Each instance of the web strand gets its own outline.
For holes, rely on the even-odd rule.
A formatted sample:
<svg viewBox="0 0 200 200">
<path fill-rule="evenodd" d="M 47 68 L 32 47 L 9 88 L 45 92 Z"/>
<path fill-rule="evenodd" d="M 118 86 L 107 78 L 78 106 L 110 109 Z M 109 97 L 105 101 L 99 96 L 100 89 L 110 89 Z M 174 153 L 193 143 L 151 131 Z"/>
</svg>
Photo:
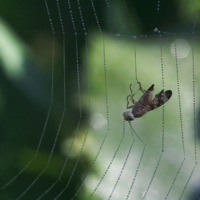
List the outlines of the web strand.
<svg viewBox="0 0 200 200">
<path fill-rule="evenodd" d="M 101 178 L 99 182 L 95 188 L 92 193 L 89 197 L 88 200 L 92 198 L 92 197 L 99 187 L 102 182 L 104 178 L 108 172 L 110 168 L 113 163 L 114 159 L 115 159 L 120 148 L 122 143 L 125 136 L 125 121 L 123 120 L 124 121 L 123 126 L 123 134 L 118 146 L 117 147 L 117 148 L 108 166 L 106 169 L 106 170 Z"/>
<path fill-rule="evenodd" d="M 131 151 L 134 143 L 135 142 L 134 138 L 129 149 L 128 153 L 124 162 L 124 164 L 121 170 L 116 182 L 113 189 L 112 190 L 111 194 L 109 196 L 108 200 L 110 200 L 111 199 L 114 192 L 118 184 L 118 182 L 119 182 L 125 167 L 128 159 Z"/>
<path fill-rule="evenodd" d="M 163 52 L 162 48 L 161 37 L 160 38 L 160 49 L 161 63 L 161 69 L 162 81 L 163 89 L 164 87 L 164 73 L 163 58 Z M 164 131 L 165 131 L 164 126 L 165 128 L 164 124 L 165 126 L 164 122 L 165 124 L 164 118 L 165 114 L 164 116 L 164 104 L 162 107 L 162 152 L 164 152 L 164 141 L 165 137 L 163 136 L 165 136 Z"/>
<path fill-rule="evenodd" d="M 55 32 L 53 23 L 52 23 L 50 14 L 47 2 L 45 0 L 45 4 L 49 18 L 50 24 L 52 31 L 53 34 L 52 39 L 52 70 L 51 87 L 50 104 L 49 108 L 45 121 L 42 133 L 38 143 L 36 151 L 34 157 L 24 166 L 22 170 L 17 173 L 17 175 L 16 175 L 10 180 L 2 187 L 1 186 L 0 190 L 3 190 L 16 180 L 18 178 L 19 178 L 22 173 L 31 165 L 33 161 L 37 158 L 39 150 L 40 150 L 42 142 L 43 141 L 46 130 L 49 120 L 52 109 L 54 93 L 54 62 L 55 44 Z M 25 193 L 24 191 L 18 198 L 19 200 L 28 190 L 27 188 Z"/>
<path fill-rule="evenodd" d="M 197 176 L 199 171 L 198 154 L 199 147 L 198 142 L 198 89 L 199 81 L 198 54 L 199 50 L 198 11 L 194 0 L 187 2 L 185 9 L 186 15 L 176 12 L 174 16 L 173 28 L 169 30 L 166 22 L 168 9 L 175 9 L 170 3 L 158 0 L 144 5 L 144 1 L 129 2 L 125 0 L 115 1 L 106 0 L 102 1 L 60 0 L 53 1 L 45 0 L 32 2 L 30 10 L 24 10 L 28 18 L 19 19 L 20 15 L 15 15 L 17 23 L 13 26 L 12 21 L 5 18 L 8 27 L 13 27 L 7 35 L 11 35 L 8 41 L 2 35 L 4 29 L 2 19 L 0 24 L 2 40 L 0 47 L 3 53 L 0 57 L 1 62 L 0 107 L 1 118 L 2 134 L 2 157 L 0 161 L 2 168 L 1 175 L 0 199 L 61 199 L 65 198 L 73 200 L 88 199 L 154 199 L 161 197 L 165 199 L 186 199 L 191 195 L 191 191 L 197 184 Z M 130 123 L 124 120 L 122 114 L 128 104 L 125 100 L 127 88 L 135 78 L 136 86 L 141 80 L 141 85 L 148 85 L 152 83 L 156 85 L 154 95 L 158 94 L 156 90 L 171 90 L 173 94 L 168 103 Z M 18 78 L 9 74 L 18 72 L 16 60 L 19 60 L 22 73 Z M 4 97 L 9 87 L 13 90 L 13 99 Z M 11 65 L 14 61 L 14 68 L 9 68 L 5 61 L 6 57 Z M 179 45 L 176 38 L 181 38 L 187 43 Z M 41 96 L 40 103 L 45 104 L 41 110 L 39 103 L 34 101 Z M 14 43 L 18 44 L 12 49 L 12 37 L 16 37 Z M 32 89 L 31 85 L 38 84 L 41 88 Z M 181 25 L 180 21 L 187 21 L 187 26 Z M 31 121 L 35 124 L 30 126 L 26 121 Z M 42 120 L 38 120 L 40 114 L 44 115 Z M 8 47 L 9 53 L 7 58 L 5 53 Z M 16 47 L 18 53 L 12 54 Z M 37 109 L 35 118 L 33 109 Z M 23 25 L 24 29 L 15 28 Z M 34 71 L 29 70 L 34 65 Z M 38 79 L 42 77 L 42 84 Z M 43 97 L 48 99 L 47 104 Z M 138 94 L 134 95 L 135 100 Z M 49 95 L 45 96 L 48 91 Z"/>
<path fill-rule="evenodd" d="M 144 200 L 146 196 L 147 195 L 151 185 L 153 181 L 157 171 L 162 157 L 162 152 L 161 154 L 156 167 L 154 171 L 153 175 L 151 179 L 147 189 L 144 194 L 143 199 Z"/>
<path fill-rule="evenodd" d="M 137 65 L 136 60 L 136 48 L 134 44 L 134 48 L 135 60 L 135 70 L 136 82 L 138 82 L 137 75 L 137 67 L 136 63 Z"/>
<path fill-rule="evenodd" d="M 65 76 L 66 76 L 65 71 L 65 37 L 64 26 L 62 20 L 61 21 L 61 25 L 63 37 L 63 110 L 60 121 L 58 128 L 58 130 L 55 137 L 54 142 L 52 146 L 52 148 L 50 152 L 48 160 L 45 167 L 42 171 L 33 181 L 25 190 L 17 199 L 18 200 L 22 198 L 40 178 L 43 174 L 49 167 L 52 158 L 53 152 L 54 154 L 55 149 L 59 134 L 60 134 L 61 126 L 62 128 L 63 120 L 65 115 L 66 109 L 66 92 L 65 83 L 66 85 Z M 59 14 L 60 19 L 62 19 L 61 13 L 60 10 L 59 2 L 57 1 L 58 12 Z M 50 15 L 48 8 L 48 5 L 46 1 L 45 2 L 45 3 L 47 10 L 48 15 Z M 52 96 L 53 98 L 53 94 L 51 96 L 51 101 L 53 104 Z M 53 86 L 53 78 L 52 80 L 52 88 Z M 53 53 L 54 55 L 54 51 L 53 49 Z M 53 88 L 52 91 L 53 92 Z M 52 24 L 51 25 L 52 27 Z M 52 29 L 53 31 L 53 28 Z"/>
<path fill-rule="evenodd" d="M 180 90 L 179 75 L 178 62 L 177 53 L 177 49 L 176 42 L 174 42 L 175 54 L 176 69 L 177 81 L 178 98 L 179 102 L 179 106 L 180 122 L 181 134 L 182 140 L 182 144 L 183 156 L 185 159 L 185 152 L 184 137 L 183 128 L 182 115 L 181 100 L 180 94 Z"/>
</svg>

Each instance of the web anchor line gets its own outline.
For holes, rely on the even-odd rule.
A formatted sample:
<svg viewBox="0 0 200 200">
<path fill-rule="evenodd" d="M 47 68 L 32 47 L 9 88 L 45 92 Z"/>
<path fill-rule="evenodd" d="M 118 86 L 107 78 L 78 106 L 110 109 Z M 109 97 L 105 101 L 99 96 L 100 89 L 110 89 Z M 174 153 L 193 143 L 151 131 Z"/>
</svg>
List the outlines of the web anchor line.
<svg viewBox="0 0 200 200">
<path fill-rule="evenodd" d="M 134 50 L 135 64 L 135 75 L 136 79 L 135 77 L 136 83 L 139 83 L 140 84 L 139 80 L 138 82 L 137 73 L 137 68 L 136 55 L 136 45 L 134 45 Z M 137 92 L 139 90 L 138 88 Z M 135 85 L 135 84 L 134 83 L 134 85 Z M 134 87 L 134 86 L 133 85 L 133 87 Z"/>
</svg>

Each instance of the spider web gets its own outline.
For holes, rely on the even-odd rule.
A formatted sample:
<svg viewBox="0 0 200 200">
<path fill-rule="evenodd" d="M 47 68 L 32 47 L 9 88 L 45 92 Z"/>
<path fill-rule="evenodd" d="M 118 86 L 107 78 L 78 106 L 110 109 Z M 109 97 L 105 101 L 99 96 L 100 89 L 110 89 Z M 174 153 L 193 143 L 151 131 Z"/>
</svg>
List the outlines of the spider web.
<svg viewBox="0 0 200 200">
<path fill-rule="evenodd" d="M 24 10 L 16 10 L 23 5 L 19 2 L 5 4 L 4 9 L 13 10 L 13 14 L 8 15 L 2 10 L 1 29 L 1 90 L 0 95 L 1 107 L 1 176 L 0 199 L 134 199 L 199 199 L 199 174 L 198 153 L 199 147 L 197 119 L 199 111 L 199 86 L 199 21 L 198 17 L 199 3 L 193 1 L 176 3 L 176 1 L 165 2 L 159 1 L 149 2 L 144 0 L 140 2 L 134 1 L 82 1 L 78 0 L 54 1 L 45 1 L 23 2 Z M 129 85 L 133 83 L 134 98 L 136 102 L 141 96 L 136 79 L 141 82 L 142 86 L 145 90 L 154 84 L 154 95 L 158 94 L 162 89 L 172 90 L 172 97 L 165 105 L 129 123 L 124 121 L 122 113 L 126 111 L 126 97 L 130 94 Z M 137 55 L 135 61 L 135 51 Z"/>
</svg>

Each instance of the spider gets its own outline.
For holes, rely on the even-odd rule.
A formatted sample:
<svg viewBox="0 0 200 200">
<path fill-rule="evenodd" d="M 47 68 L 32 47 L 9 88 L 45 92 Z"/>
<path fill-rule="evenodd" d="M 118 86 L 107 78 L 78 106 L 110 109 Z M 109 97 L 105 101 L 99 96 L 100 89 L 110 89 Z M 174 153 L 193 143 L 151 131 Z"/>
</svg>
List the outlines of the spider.
<svg viewBox="0 0 200 200">
<path fill-rule="evenodd" d="M 133 98 L 133 96 L 136 94 L 133 94 L 131 87 L 132 84 L 130 84 L 130 88 L 131 94 L 127 96 L 126 101 L 127 99 L 127 104 L 126 108 L 128 109 L 132 108 L 132 112 L 128 111 L 123 113 L 123 115 L 126 121 L 131 121 L 135 119 L 133 118 L 137 118 L 141 117 L 148 112 L 155 109 L 159 107 L 165 103 L 170 99 L 172 95 L 172 91 L 170 90 L 165 91 L 163 90 L 155 96 L 156 97 L 152 100 L 153 91 L 154 87 L 154 84 L 152 84 L 150 88 L 146 91 L 141 87 L 141 83 L 140 82 L 136 82 L 139 84 L 139 91 L 140 89 L 143 93 L 143 94 L 139 100 L 138 102 L 135 102 Z M 129 103 L 128 99 L 130 95 L 130 99 L 133 104 L 134 105 L 129 106 L 128 107 Z"/>
</svg>

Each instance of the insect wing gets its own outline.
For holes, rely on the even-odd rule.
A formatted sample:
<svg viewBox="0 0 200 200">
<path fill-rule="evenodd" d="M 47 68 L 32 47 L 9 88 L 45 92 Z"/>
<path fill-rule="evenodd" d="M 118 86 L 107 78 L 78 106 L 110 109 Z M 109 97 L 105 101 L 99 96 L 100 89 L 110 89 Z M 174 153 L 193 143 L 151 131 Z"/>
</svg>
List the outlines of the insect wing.
<svg viewBox="0 0 200 200">
<path fill-rule="evenodd" d="M 172 95 L 172 91 L 170 90 L 164 92 L 164 90 L 162 90 L 159 94 L 158 93 L 150 104 L 149 111 L 153 110 L 163 105 L 164 104 L 170 99 Z"/>
<path fill-rule="evenodd" d="M 154 84 L 146 91 L 145 92 L 141 98 L 140 101 L 143 103 L 141 104 L 147 105 L 151 103 L 153 94 Z"/>
</svg>

